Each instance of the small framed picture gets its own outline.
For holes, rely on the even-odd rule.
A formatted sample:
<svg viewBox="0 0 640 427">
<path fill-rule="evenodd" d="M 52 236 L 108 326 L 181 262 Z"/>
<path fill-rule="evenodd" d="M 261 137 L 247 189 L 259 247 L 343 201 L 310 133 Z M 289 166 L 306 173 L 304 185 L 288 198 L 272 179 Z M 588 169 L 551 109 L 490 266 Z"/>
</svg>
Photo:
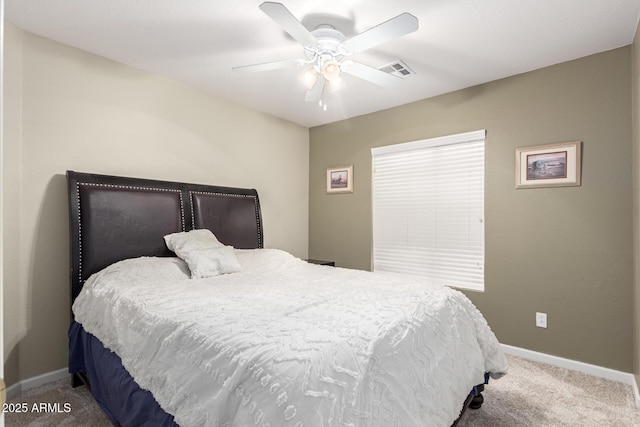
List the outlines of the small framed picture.
<svg viewBox="0 0 640 427">
<path fill-rule="evenodd" d="M 353 193 L 353 164 L 348 166 L 342 166 L 327 168 L 326 177 L 326 186 L 328 194 L 345 193 Z"/>
<path fill-rule="evenodd" d="M 526 147 L 516 149 L 515 170 L 516 188 L 537 188 L 546 187 L 581 186 L 581 141 L 570 142 Z"/>
</svg>

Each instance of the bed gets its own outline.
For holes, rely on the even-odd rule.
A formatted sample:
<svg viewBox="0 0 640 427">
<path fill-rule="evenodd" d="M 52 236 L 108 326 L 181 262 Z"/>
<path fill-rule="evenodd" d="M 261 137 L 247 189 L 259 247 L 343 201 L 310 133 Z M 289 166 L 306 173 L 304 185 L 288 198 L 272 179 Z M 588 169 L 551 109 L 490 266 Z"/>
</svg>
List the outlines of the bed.
<svg viewBox="0 0 640 427">
<path fill-rule="evenodd" d="M 85 384 L 114 424 L 125 426 L 379 426 L 454 426 L 463 410 L 482 404 L 482 390 L 490 377 L 499 378 L 507 372 L 506 360 L 492 331 L 472 303 L 460 292 L 408 276 L 379 274 L 307 263 L 283 251 L 264 247 L 260 204 L 256 190 L 92 174 L 67 171 L 70 213 L 72 322 L 69 331 L 69 367 L 75 386 Z M 204 247 L 212 235 L 217 243 Z"/>
</svg>

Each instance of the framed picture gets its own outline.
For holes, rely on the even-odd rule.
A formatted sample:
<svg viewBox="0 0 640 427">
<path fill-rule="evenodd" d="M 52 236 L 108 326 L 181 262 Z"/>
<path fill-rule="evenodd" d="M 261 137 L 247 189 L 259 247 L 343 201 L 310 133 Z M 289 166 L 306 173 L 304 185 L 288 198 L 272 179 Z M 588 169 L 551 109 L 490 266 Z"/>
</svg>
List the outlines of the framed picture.
<svg viewBox="0 0 640 427">
<path fill-rule="evenodd" d="M 546 187 L 581 186 L 581 141 L 571 142 L 525 147 L 516 149 L 516 158 L 515 168 L 516 188 L 535 188 Z"/>
<path fill-rule="evenodd" d="M 327 168 L 326 177 L 326 188 L 328 194 L 343 193 L 353 193 L 353 164 L 348 166 L 342 166 Z"/>
</svg>

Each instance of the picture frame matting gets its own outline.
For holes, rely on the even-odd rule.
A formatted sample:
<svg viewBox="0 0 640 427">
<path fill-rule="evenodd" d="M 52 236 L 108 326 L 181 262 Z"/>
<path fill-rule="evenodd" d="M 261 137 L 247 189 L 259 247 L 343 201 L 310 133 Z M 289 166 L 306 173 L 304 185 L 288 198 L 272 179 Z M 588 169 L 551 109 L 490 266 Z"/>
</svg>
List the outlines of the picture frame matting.
<svg viewBox="0 0 640 427">
<path fill-rule="evenodd" d="M 568 142 L 516 148 L 515 159 L 515 185 L 517 189 L 528 188 L 540 188 L 574 186 L 581 186 L 581 141 Z"/>
<path fill-rule="evenodd" d="M 345 166 L 338 166 L 327 168 L 326 177 L 326 190 L 327 194 L 348 193 L 353 193 L 353 183 L 354 179 L 353 174 L 353 165 L 347 165 Z"/>
</svg>

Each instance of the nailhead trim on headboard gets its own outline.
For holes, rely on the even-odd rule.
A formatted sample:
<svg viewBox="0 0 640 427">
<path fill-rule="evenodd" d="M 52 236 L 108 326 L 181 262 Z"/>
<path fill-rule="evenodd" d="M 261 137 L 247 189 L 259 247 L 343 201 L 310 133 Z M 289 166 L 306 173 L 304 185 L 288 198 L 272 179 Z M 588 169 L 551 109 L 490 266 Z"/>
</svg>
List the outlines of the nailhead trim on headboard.
<svg viewBox="0 0 640 427">
<path fill-rule="evenodd" d="M 89 276 L 94 268 L 93 241 L 94 237 L 100 239 L 105 237 L 100 235 L 87 235 L 88 229 L 83 224 L 83 216 L 92 215 L 87 209 L 92 207 L 82 199 L 89 193 L 98 192 L 103 189 L 109 191 L 116 189 L 139 191 L 141 195 L 157 193 L 173 197 L 176 193 L 175 202 L 180 204 L 179 211 L 177 206 L 172 212 L 173 221 L 180 221 L 182 224 L 175 224 L 172 229 L 185 231 L 195 227 L 194 209 L 196 205 L 197 194 L 226 198 L 251 197 L 246 203 L 253 203 L 253 214 L 250 207 L 243 202 L 244 221 L 250 221 L 251 217 L 255 217 L 256 225 L 246 224 L 247 228 L 233 231 L 232 239 L 247 239 L 251 236 L 249 247 L 263 247 L 264 240 L 259 198 L 256 189 L 229 187 L 129 177 L 104 175 L 78 172 L 70 170 L 67 173 L 67 190 L 69 195 L 70 241 L 71 245 L 70 270 L 72 302 L 84 286 L 84 276 Z M 123 241 L 123 247 L 104 248 L 109 255 L 109 262 L 118 258 L 118 251 L 123 250 L 123 255 L 130 256 L 129 250 L 139 242 L 131 244 Z M 215 211 L 211 215 L 221 215 L 224 222 L 229 214 Z M 170 256 L 168 249 L 164 248 L 163 255 Z M 155 247 L 152 251 L 155 255 L 160 247 Z M 142 207 L 144 211 L 144 197 L 142 197 Z M 90 247 L 92 258 L 88 258 Z M 98 258 L 94 258 L 97 263 L 102 261 Z M 128 236 L 129 230 L 122 230 Z M 258 233 L 254 241 L 253 233 Z M 143 247 L 149 242 L 141 242 Z M 140 252 L 135 248 L 134 253 Z"/>
<path fill-rule="evenodd" d="M 227 197 L 245 198 L 249 198 L 253 199 L 258 236 L 258 242 L 260 247 L 264 246 L 263 245 L 263 236 L 261 226 L 259 206 L 258 204 L 257 197 L 253 195 L 233 194 L 217 192 L 193 191 L 189 191 L 189 199 L 192 213 L 194 212 L 193 199 L 193 194 L 209 195 Z M 195 227 L 195 215 L 192 214 L 191 219 L 193 230 Z"/>
<path fill-rule="evenodd" d="M 82 278 L 82 231 L 81 226 L 82 222 L 81 217 L 82 214 L 80 200 L 80 186 L 111 188 L 120 189 L 125 189 L 141 191 L 171 192 L 178 193 L 180 200 L 180 207 L 182 231 L 185 231 L 185 215 L 184 215 L 182 191 L 174 189 L 147 187 L 122 185 L 81 182 L 76 182 L 76 199 L 78 215 L 80 219 L 78 222 L 78 279 L 81 284 L 85 281 Z"/>
</svg>

